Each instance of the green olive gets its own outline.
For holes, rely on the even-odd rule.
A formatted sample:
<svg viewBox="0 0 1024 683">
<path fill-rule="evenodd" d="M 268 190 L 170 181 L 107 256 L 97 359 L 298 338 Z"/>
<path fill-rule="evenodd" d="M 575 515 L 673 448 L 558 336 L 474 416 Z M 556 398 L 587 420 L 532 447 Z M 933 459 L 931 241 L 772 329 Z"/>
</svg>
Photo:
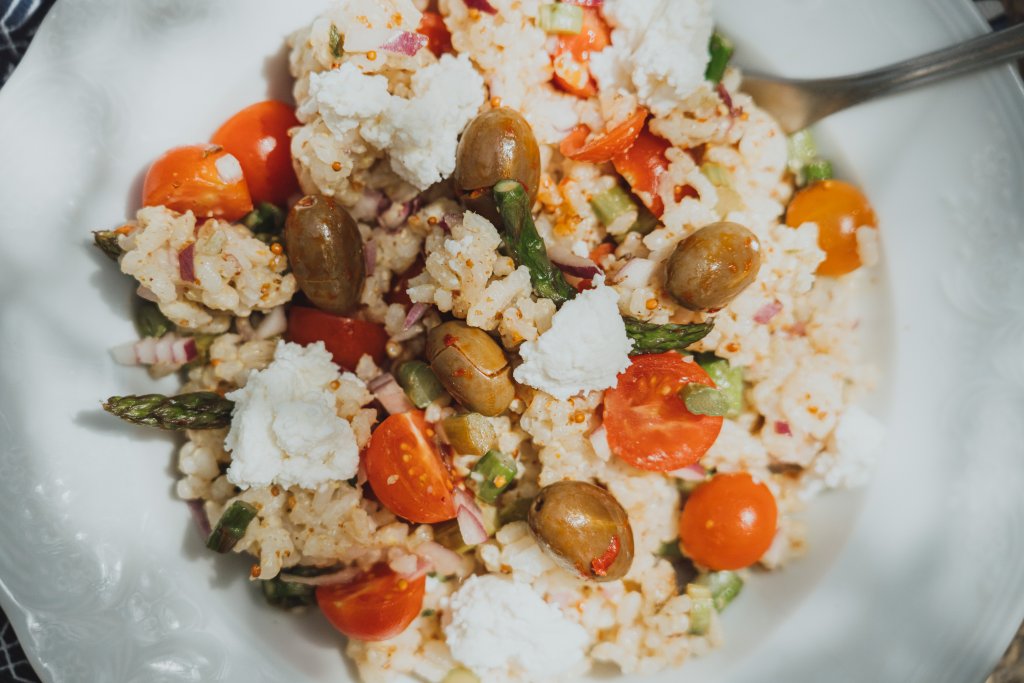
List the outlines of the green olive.
<svg viewBox="0 0 1024 683">
<path fill-rule="evenodd" d="M 302 198 L 293 206 L 287 217 L 284 232 L 284 240 L 290 266 L 302 291 L 316 307 L 331 313 L 344 314 L 358 306 L 365 278 L 365 267 L 362 240 L 355 222 L 346 210 L 326 196 L 310 195 Z"/>
<path fill-rule="evenodd" d="M 460 321 L 450 321 L 433 328 L 427 338 L 426 355 L 435 374 L 452 396 L 466 408 L 486 416 L 494 416 L 503 412 L 513 400 L 515 394 L 508 361 L 501 347 L 484 331 L 470 326 Z"/>
<path fill-rule="evenodd" d="M 507 179 L 518 180 L 526 189 L 531 205 L 536 198 L 540 179 L 540 157 L 538 144 L 530 126 L 516 110 L 504 107 L 490 110 L 479 115 L 467 126 L 459 142 L 454 176 L 456 190 L 467 207 L 493 220 L 498 217 L 490 190 L 497 182 Z"/>
<path fill-rule="evenodd" d="M 627 514 L 620 504 L 607 490 L 590 483 L 579 481 L 562 481 L 544 487 L 533 500 L 528 513 L 528 522 L 531 533 L 542 549 L 563 568 L 583 578 L 601 582 L 620 579 L 629 571 L 634 555 L 633 535 Z"/>
<path fill-rule="evenodd" d="M 668 260 L 666 278 L 666 289 L 681 306 L 694 311 L 713 311 L 724 307 L 755 280 L 761 264 L 760 243 L 754 234 L 742 225 L 729 222 L 718 222 L 703 227 L 679 243 Z"/>
</svg>

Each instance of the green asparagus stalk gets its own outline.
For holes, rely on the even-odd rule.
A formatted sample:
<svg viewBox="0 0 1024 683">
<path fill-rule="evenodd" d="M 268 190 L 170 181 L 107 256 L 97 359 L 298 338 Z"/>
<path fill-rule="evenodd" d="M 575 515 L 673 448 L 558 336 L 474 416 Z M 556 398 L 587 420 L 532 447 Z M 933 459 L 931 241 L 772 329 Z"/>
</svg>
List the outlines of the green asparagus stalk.
<svg viewBox="0 0 1024 683">
<path fill-rule="evenodd" d="M 269 604 L 285 609 L 316 605 L 315 586 L 291 582 L 276 577 L 269 580 L 260 581 L 262 593 Z"/>
<path fill-rule="evenodd" d="M 235 545 L 245 534 L 247 528 L 257 514 L 257 509 L 252 505 L 244 501 L 236 500 L 224 511 L 209 537 L 206 544 L 209 549 L 221 553 L 225 553 L 231 550 Z"/>
<path fill-rule="evenodd" d="M 268 202 L 261 202 L 248 214 L 241 219 L 241 223 L 250 229 L 256 238 L 266 243 L 270 243 L 280 238 L 285 219 L 285 213 L 277 206 Z"/>
<path fill-rule="evenodd" d="M 710 58 L 706 70 L 705 79 L 714 83 L 719 83 L 724 75 L 729 61 L 733 53 L 734 49 L 734 45 L 719 32 L 713 33 L 709 43 L 709 50 Z"/>
<path fill-rule="evenodd" d="M 163 315 L 156 303 L 148 301 L 141 301 L 135 311 L 135 325 L 140 337 L 161 337 L 175 329 L 173 323 Z"/>
<path fill-rule="evenodd" d="M 118 396 L 110 397 L 103 405 L 104 410 L 129 422 L 141 425 L 152 426 L 170 430 L 223 428 L 230 424 L 233 402 L 213 392 L 193 392 L 171 397 L 159 394 Z"/>
<path fill-rule="evenodd" d="M 118 244 L 118 235 L 115 231 L 103 230 L 93 232 L 95 246 L 96 246 L 112 260 L 117 261 L 124 251 Z"/>
<path fill-rule="evenodd" d="M 531 213 L 530 201 L 522 185 L 514 180 L 502 180 L 493 187 L 494 198 L 504 227 L 503 237 L 517 265 L 526 265 L 529 269 L 534 289 L 539 296 L 550 299 L 558 306 L 575 297 L 577 292 L 565 279 L 563 274 L 549 260 L 544 241 L 537 231 Z"/>
<path fill-rule="evenodd" d="M 713 329 L 713 319 L 708 319 L 705 323 L 685 324 L 666 324 L 660 325 L 646 322 L 630 317 L 624 317 L 627 335 L 634 343 L 631 355 L 639 355 L 666 352 L 672 350 L 682 350 L 702 339 Z"/>
</svg>

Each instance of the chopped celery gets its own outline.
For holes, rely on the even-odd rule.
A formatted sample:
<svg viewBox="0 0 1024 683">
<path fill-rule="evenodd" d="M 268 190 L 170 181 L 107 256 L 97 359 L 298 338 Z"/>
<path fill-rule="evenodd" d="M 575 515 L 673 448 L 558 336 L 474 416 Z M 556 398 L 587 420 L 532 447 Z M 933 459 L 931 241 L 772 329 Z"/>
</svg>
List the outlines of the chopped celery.
<svg viewBox="0 0 1024 683">
<path fill-rule="evenodd" d="M 156 303 L 143 300 L 138 305 L 135 311 L 135 326 L 140 337 L 161 337 L 175 329 L 173 323 L 163 315 Z"/>
<path fill-rule="evenodd" d="M 703 575 L 698 579 L 698 583 L 705 586 L 710 590 L 715 609 L 720 612 L 741 592 L 743 585 L 743 580 L 737 573 L 730 571 L 719 571 Z"/>
<path fill-rule="evenodd" d="M 496 450 L 489 450 L 475 465 L 472 470 L 471 478 L 475 485 L 477 495 L 482 501 L 493 504 L 501 493 L 513 482 L 518 472 L 517 463 L 511 456 Z"/>
<path fill-rule="evenodd" d="M 716 83 L 720 82 L 724 75 L 730 59 L 734 50 L 733 44 L 720 33 L 714 32 L 711 37 L 709 44 L 709 51 L 710 57 L 709 62 L 706 68 L 705 76 L 706 80 Z"/>
<path fill-rule="evenodd" d="M 689 412 L 696 415 L 717 416 L 724 416 L 729 408 L 728 401 L 722 392 L 717 389 L 698 383 L 689 383 L 682 388 L 679 393 Z"/>
<path fill-rule="evenodd" d="M 396 374 L 396 379 L 405 391 L 412 403 L 418 408 L 424 408 L 444 394 L 444 389 L 437 377 L 428 365 L 421 361 L 408 361 L 399 367 Z"/>
<path fill-rule="evenodd" d="M 484 416 L 477 413 L 466 413 L 444 419 L 441 423 L 442 430 L 447 441 L 457 454 L 482 455 L 488 451 L 496 438 L 495 430 L 489 421 Z"/>
<path fill-rule="evenodd" d="M 744 407 L 743 388 L 743 368 L 739 366 L 733 366 L 726 360 L 709 353 L 696 355 L 696 359 L 699 365 L 705 370 L 727 402 L 725 417 L 736 419 L 741 413 Z"/>
<path fill-rule="evenodd" d="M 804 182 L 808 184 L 818 181 L 830 179 L 834 177 L 832 166 L 828 160 L 817 158 L 805 166 L 803 170 Z"/>
<path fill-rule="evenodd" d="M 480 683 L 479 679 L 475 674 L 468 670 L 463 668 L 455 668 L 450 671 L 440 683 Z"/>
<path fill-rule="evenodd" d="M 629 231 L 637 222 L 639 217 L 639 211 L 637 205 L 623 188 L 617 184 L 608 190 L 592 197 L 590 204 L 596 216 L 612 235 L 622 234 Z"/>
<path fill-rule="evenodd" d="M 257 514 L 256 508 L 247 502 L 235 500 L 224 512 L 207 540 L 207 547 L 219 553 L 229 552 L 245 534 L 248 527 Z"/>
<path fill-rule="evenodd" d="M 582 31 L 584 15 L 582 7 L 562 2 L 557 2 L 550 4 L 540 5 L 538 16 L 538 23 L 541 29 L 548 33 L 568 35 L 578 34 Z"/>
<path fill-rule="evenodd" d="M 808 129 L 804 129 L 793 134 L 788 139 L 788 164 L 790 169 L 794 174 L 798 174 L 807 164 L 815 159 L 817 155 L 817 151 L 816 144 L 812 135 Z"/>
<path fill-rule="evenodd" d="M 714 606 L 712 592 L 707 586 L 691 583 L 686 586 L 686 594 L 691 600 L 691 606 L 689 614 L 689 633 L 693 635 L 705 635 L 710 628 Z"/>
<path fill-rule="evenodd" d="M 700 169 L 703 175 L 714 185 L 719 188 L 732 186 L 732 174 L 723 166 L 713 162 L 706 162 L 701 165 Z"/>
</svg>

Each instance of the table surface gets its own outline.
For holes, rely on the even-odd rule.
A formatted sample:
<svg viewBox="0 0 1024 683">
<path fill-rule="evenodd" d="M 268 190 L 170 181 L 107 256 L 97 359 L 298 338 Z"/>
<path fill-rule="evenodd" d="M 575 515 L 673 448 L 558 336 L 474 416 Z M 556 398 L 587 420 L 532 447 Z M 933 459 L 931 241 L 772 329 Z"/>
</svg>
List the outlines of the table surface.
<svg viewBox="0 0 1024 683">
<path fill-rule="evenodd" d="M 30 43 L 42 18 L 56 0 L 0 0 L 0 88 L 11 74 Z M 14 632 L 0 609 L 0 681 L 15 683 L 38 683 L 39 679 L 28 662 Z M 985 683 L 1024 683 L 1024 623 L 999 664 Z M 1012 24 L 1024 21 L 1024 0 L 975 0 L 979 10 L 997 30 Z M 1024 72 L 1024 62 L 1020 65 Z"/>
</svg>

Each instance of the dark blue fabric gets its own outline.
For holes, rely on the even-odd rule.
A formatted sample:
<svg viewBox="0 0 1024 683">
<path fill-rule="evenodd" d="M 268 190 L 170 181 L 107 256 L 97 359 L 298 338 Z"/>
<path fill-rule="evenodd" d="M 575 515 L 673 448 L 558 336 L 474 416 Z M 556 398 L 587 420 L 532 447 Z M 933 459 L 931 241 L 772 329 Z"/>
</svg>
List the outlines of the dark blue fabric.
<svg viewBox="0 0 1024 683">
<path fill-rule="evenodd" d="M 25 52 L 40 22 L 55 0 L 0 0 L 0 88 L 5 82 Z M 0 611 L 0 681 L 7 683 L 40 683 L 38 678 L 28 663 L 14 633 L 1 609 Z M 997 30 L 1008 25 L 1007 16 L 1002 14 L 987 17 Z M 148 0 L 136 0 L 143 3 Z M 981 3 L 986 0 L 975 0 Z"/>
</svg>

